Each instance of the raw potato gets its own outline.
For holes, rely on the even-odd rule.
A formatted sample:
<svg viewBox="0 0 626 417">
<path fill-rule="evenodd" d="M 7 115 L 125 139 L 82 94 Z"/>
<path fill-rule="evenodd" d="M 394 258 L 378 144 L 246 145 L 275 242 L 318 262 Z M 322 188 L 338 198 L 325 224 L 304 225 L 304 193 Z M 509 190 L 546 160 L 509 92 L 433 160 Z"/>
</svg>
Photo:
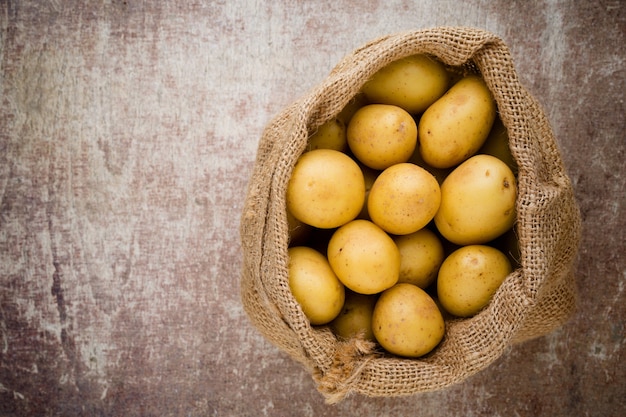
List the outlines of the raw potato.
<svg viewBox="0 0 626 417">
<path fill-rule="evenodd" d="M 506 163 L 514 174 L 517 175 L 518 169 L 517 164 L 510 150 L 509 143 L 508 131 L 499 118 L 496 119 L 489 135 L 482 147 L 478 150 L 477 154 L 486 154 L 494 156 Z"/>
<path fill-rule="evenodd" d="M 353 337 L 360 337 L 364 339 L 374 341 L 374 337 L 372 329 L 372 317 L 374 308 L 377 298 L 375 295 L 365 295 L 346 290 L 344 306 L 339 314 L 330 324 L 333 331 L 339 336 L 345 339 L 349 339 Z"/>
<path fill-rule="evenodd" d="M 436 168 L 450 168 L 462 162 L 477 152 L 488 136 L 496 115 L 496 104 L 490 92 L 481 77 L 475 75 L 471 75 L 462 79 L 453 86 L 438 100 L 425 111 L 420 120 L 418 130 L 421 156 L 426 163 Z"/>
<path fill-rule="evenodd" d="M 376 179 L 369 193 L 367 203 L 369 216 L 373 222 L 389 233 L 401 235 L 412 233 L 421 229 L 432 220 L 439 207 L 441 199 L 440 187 L 435 177 L 423 168 L 410 163 L 400 163 L 392 166 L 383 171 Z"/>
<path fill-rule="evenodd" d="M 418 143 L 414 152 L 408 162 L 415 164 L 425 169 L 433 175 L 437 180 L 439 184 L 442 184 L 445 179 L 450 172 L 452 172 L 453 168 L 436 168 L 429 165 L 424 161 L 421 155 L 419 148 L 419 143 Z"/>
<path fill-rule="evenodd" d="M 382 293 L 375 306 L 372 321 L 373 331 L 376 339 L 384 349 L 393 354 L 408 357 L 419 357 L 428 353 L 437 346 L 443 337 L 445 329 L 444 321 L 441 313 L 435 302 L 425 291 L 414 285 L 406 283 L 400 283 Z"/>
<path fill-rule="evenodd" d="M 328 245 L 327 256 L 333 270 L 342 283 L 351 290 L 361 294 L 375 294 L 393 286 L 398 281 L 400 266 L 400 253 L 392 238 L 372 222 L 359 219 L 351 222 L 337 229 L 331 238 Z"/>
<path fill-rule="evenodd" d="M 407 161 L 413 153 L 417 143 L 417 125 L 411 115 L 401 108 L 393 105 L 373 104 L 362 107 L 354 115 L 347 127 L 347 139 L 349 147 L 356 158 L 368 167 L 378 170 L 382 170 L 392 165 Z"/>
<path fill-rule="evenodd" d="M 328 121 L 320 126 L 315 133 L 313 133 L 309 139 L 308 150 L 322 149 L 331 149 L 343 152 L 347 150 L 346 126 L 340 119 L 336 118 Z"/>
<path fill-rule="evenodd" d="M 312 325 L 326 324 L 333 320 L 339 313 L 343 306 L 345 298 L 345 288 L 337 278 L 324 255 L 309 247 L 301 246 L 288 249 L 289 259 L 289 285 L 292 293 Z"/>
<path fill-rule="evenodd" d="M 437 229 L 449 241 L 459 245 L 466 245 L 486 243 L 500 236 L 513 226 L 516 216 L 515 207 L 517 192 L 515 177 L 506 164 L 497 158 L 490 155 L 475 155 L 457 167 L 445 180 L 441 186 L 441 202 L 440 207 L 434 218 Z"/>
<path fill-rule="evenodd" d="M 508 132 L 496 114 L 496 105 L 487 86 L 479 76 L 448 72 L 440 62 L 423 55 L 416 55 L 392 63 L 375 74 L 335 118 L 321 125 L 309 138 L 307 151 L 296 162 L 286 192 L 289 233 L 289 287 L 312 325 L 327 325 L 339 339 L 361 338 L 375 342 L 392 355 L 418 359 L 435 349 L 444 337 L 446 321 L 474 315 L 484 309 L 519 259 L 519 245 L 513 229 L 517 194 L 516 165 L 509 148 Z"/>
<path fill-rule="evenodd" d="M 380 173 L 380 171 L 370 168 L 364 165 L 360 165 L 364 176 L 366 193 L 365 197 L 365 201 L 361 211 L 357 218 L 361 219 L 370 220 L 370 218 L 367 207 L 367 202 L 369 197 L 369 193 L 376 179 Z"/>
<path fill-rule="evenodd" d="M 407 57 L 393 62 L 382 68 L 363 86 L 362 90 L 372 103 L 392 104 L 403 108 L 411 114 L 421 113 L 429 106 L 445 93 L 448 87 L 449 77 L 444 65 L 434 58 L 421 54 Z"/>
<path fill-rule="evenodd" d="M 451 314 L 461 317 L 469 317 L 476 314 L 487 305 L 504 280 L 512 270 L 509 260 L 501 251 L 492 247 L 483 245 L 469 245 L 461 248 L 449 255 L 442 264 L 437 279 L 437 292 L 439 301 L 444 309 Z"/>
<path fill-rule="evenodd" d="M 406 235 L 393 237 L 401 255 L 401 265 L 398 283 L 407 282 L 419 287 L 425 289 L 435 281 L 440 267 L 444 259 L 444 249 L 442 243 L 435 233 L 428 229 L 424 228 L 414 233 Z"/>
<path fill-rule="evenodd" d="M 286 193 L 287 207 L 296 219 L 315 227 L 322 228 L 333 228 L 338 227 L 354 219 L 360 212 L 364 203 L 365 195 L 365 186 L 363 174 L 357 163 L 348 156 L 338 151 L 326 149 L 317 149 L 303 154 L 297 161 L 288 184 Z"/>
</svg>

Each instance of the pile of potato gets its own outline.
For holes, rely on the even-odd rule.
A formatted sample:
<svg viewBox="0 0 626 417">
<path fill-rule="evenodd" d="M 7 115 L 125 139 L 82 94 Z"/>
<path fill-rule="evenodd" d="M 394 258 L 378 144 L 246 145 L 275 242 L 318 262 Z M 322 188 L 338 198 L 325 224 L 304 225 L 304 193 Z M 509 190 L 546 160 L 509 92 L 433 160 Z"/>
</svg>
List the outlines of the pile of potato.
<svg viewBox="0 0 626 417">
<path fill-rule="evenodd" d="M 288 184 L 286 195 L 290 234 L 289 261 L 289 283 L 291 291 L 312 325 L 329 325 L 340 338 L 363 337 L 377 342 L 390 353 L 407 357 L 420 357 L 434 349 L 444 337 L 446 318 L 473 316 L 485 307 L 515 264 L 516 242 L 512 227 L 515 221 L 516 165 L 509 151 L 507 131 L 497 117 L 497 107 L 480 75 L 451 71 L 433 56 L 415 55 L 391 63 L 376 73 L 337 118 L 326 123 L 310 136 L 308 149 L 297 161 Z"/>
</svg>

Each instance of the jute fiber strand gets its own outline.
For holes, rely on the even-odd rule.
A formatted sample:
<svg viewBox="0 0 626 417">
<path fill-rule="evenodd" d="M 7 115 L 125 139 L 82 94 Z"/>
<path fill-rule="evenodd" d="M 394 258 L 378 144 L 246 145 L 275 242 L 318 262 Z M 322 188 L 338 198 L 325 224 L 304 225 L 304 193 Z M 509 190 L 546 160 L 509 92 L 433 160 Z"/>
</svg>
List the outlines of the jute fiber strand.
<svg viewBox="0 0 626 417">
<path fill-rule="evenodd" d="M 328 403 L 338 402 L 351 392 L 371 396 L 399 396 L 441 389 L 460 382 L 487 367 L 497 359 L 513 344 L 546 334 L 564 323 L 575 309 L 577 295 L 572 270 L 581 234 L 580 217 L 570 181 L 566 174 L 550 125 L 538 103 L 520 84 L 508 49 L 501 39 L 489 32 L 471 28 L 443 27 L 392 34 L 370 42 L 344 58 L 332 71 L 326 79 L 275 117 L 267 126 L 261 138 L 241 220 L 243 267 L 241 287 L 243 305 L 252 322 L 266 338 L 307 368 Z M 288 228 L 285 197 L 288 180 L 298 157 L 305 151 L 308 137 L 318 126 L 336 116 L 376 71 L 392 61 L 418 53 L 427 53 L 439 58 L 446 65 L 480 73 L 496 99 L 499 115 L 509 134 L 511 151 L 519 167 L 516 232 L 519 238 L 521 255 L 520 266 L 508 276 L 487 307 L 473 318 L 447 320 L 445 337 L 434 351 L 424 357 L 416 359 L 401 358 L 386 353 L 376 344 L 362 340 L 339 341 L 327 327 L 312 327 L 290 292 L 288 281 Z"/>
</svg>

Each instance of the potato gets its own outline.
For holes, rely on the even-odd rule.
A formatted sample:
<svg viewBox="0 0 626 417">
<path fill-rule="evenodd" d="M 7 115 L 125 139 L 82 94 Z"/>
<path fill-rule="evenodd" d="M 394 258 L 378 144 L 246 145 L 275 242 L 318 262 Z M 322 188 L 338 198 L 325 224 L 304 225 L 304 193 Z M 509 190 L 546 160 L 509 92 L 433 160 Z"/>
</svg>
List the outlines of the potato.
<svg viewBox="0 0 626 417">
<path fill-rule="evenodd" d="M 393 354 L 408 357 L 419 357 L 428 353 L 436 347 L 443 338 L 445 327 L 442 315 L 435 302 L 425 291 L 414 285 L 406 283 L 399 283 L 381 294 L 375 306 L 372 319 L 373 332 L 376 339 L 384 349 Z"/>
<path fill-rule="evenodd" d="M 401 163 L 392 166 L 383 171 L 376 179 L 370 191 L 367 201 L 368 213 L 373 222 L 389 233 L 401 235 L 415 232 L 428 224 L 433 218 L 439 207 L 441 199 L 440 187 L 434 176 L 424 169 L 411 163 Z"/>
<path fill-rule="evenodd" d="M 365 197 L 365 201 L 361 211 L 357 218 L 361 219 L 370 220 L 369 214 L 367 208 L 367 202 L 369 197 L 369 193 L 376 179 L 380 173 L 380 171 L 370 168 L 364 165 L 360 165 L 364 176 L 366 193 Z"/>
<path fill-rule="evenodd" d="M 289 285 L 292 293 L 312 325 L 320 325 L 330 323 L 339 313 L 343 306 L 345 298 L 345 289 L 332 270 L 324 255 L 309 247 L 299 246 L 288 249 L 289 261 L 288 267 L 289 273 Z"/>
<path fill-rule="evenodd" d="M 475 154 L 485 141 L 490 131 L 496 115 L 496 104 L 490 92 L 481 77 L 474 75 L 470 75 L 462 79 L 453 86 L 439 99 L 428 108 L 421 117 L 418 128 L 421 157 L 426 163 L 436 168 L 449 168 L 458 164 Z"/>
<path fill-rule="evenodd" d="M 479 154 L 486 154 L 494 156 L 506 163 L 514 174 L 517 175 L 518 169 L 517 164 L 510 150 L 509 143 L 508 131 L 499 118 L 496 118 L 492 128 L 485 142 L 477 152 Z"/>
<path fill-rule="evenodd" d="M 423 54 L 418 54 L 394 61 L 376 72 L 372 78 L 361 89 L 371 103 L 391 104 L 401 107 L 411 114 L 421 113 L 429 106 L 445 93 L 448 87 L 449 77 L 444 65 L 434 58 Z"/>
<path fill-rule="evenodd" d="M 476 314 L 487 305 L 504 280 L 512 270 L 509 260 L 502 252 L 492 247 L 483 245 L 469 245 L 461 248 L 449 255 L 444 261 L 440 268 L 437 280 L 437 291 L 439 302 L 446 311 L 456 316 L 463 317 L 469 317 Z"/>
<path fill-rule="evenodd" d="M 417 126 L 411 115 L 401 108 L 393 105 L 371 104 L 361 108 L 355 113 L 347 127 L 347 141 L 350 149 L 356 158 L 368 167 L 378 170 L 382 170 L 392 165 L 407 161 L 412 155 L 417 143 Z"/>
<path fill-rule="evenodd" d="M 336 118 L 330 120 L 318 127 L 318 129 L 309 137 L 308 150 L 323 149 L 331 149 L 344 152 L 348 149 L 345 124 L 340 119 Z"/>
<path fill-rule="evenodd" d="M 458 245 L 465 245 L 486 243 L 500 236 L 513 226 L 516 214 L 515 207 L 517 192 L 515 177 L 506 164 L 497 158 L 490 155 L 475 155 L 460 165 L 446 178 L 441 186 L 441 204 L 434 218 L 435 225 L 444 238 Z"/>
<path fill-rule="evenodd" d="M 286 192 L 287 207 L 296 219 L 315 227 L 322 228 L 333 228 L 338 227 L 354 219 L 360 212 L 364 203 L 365 195 L 365 187 L 363 174 L 357 163 L 348 156 L 338 151 L 326 149 L 318 149 L 302 154 L 294 167 Z"/>
<path fill-rule="evenodd" d="M 413 154 L 408 162 L 415 164 L 425 169 L 434 176 L 437 180 L 439 184 L 442 184 L 445 179 L 450 172 L 452 172 L 453 168 L 444 168 L 446 169 L 432 167 L 425 162 L 422 157 L 419 148 L 419 140 L 418 143 Z"/>
<path fill-rule="evenodd" d="M 344 305 L 339 315 L 329 324 L 334 333 L 345 339 L 356 337 L 361 337 L 367 340 L 375 341 L 372 329 L 372 317 L 375 304 L 377 299 L 377 295 L 365 295 L 346 290 Z"/>
<path fill-rule="evenodd" d="M 400 253 L 392 238 L 381 229 L 373 223 L 367 220 L 358 219 L 350 222 L 336 230 L 328 244 L 327 257 L 333 270 L 341 282 L 348 288 L 360 294 L 375 294 L 393 286 L 398 281 L 400 266 Z"/>
<path fill-rule="evenodd" d="M 399 236 L 393 238 L 400 252 L 401 260 L 399 283 L 410 283 L 419 287 L 425 289 L 433 283 L 437 276 L 439 268 L 444 259 L 444 249 L 442 243 L 435 233 L 425 228 L 411 234 Z"/>
</svg>

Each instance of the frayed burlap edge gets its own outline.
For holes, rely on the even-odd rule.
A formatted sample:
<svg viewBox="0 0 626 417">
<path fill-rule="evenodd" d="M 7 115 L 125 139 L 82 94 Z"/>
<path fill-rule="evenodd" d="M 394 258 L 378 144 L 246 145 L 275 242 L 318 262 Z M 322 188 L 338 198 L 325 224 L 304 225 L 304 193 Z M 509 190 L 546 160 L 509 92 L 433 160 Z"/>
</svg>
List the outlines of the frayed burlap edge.
<svg viewBox="0 0 626 417">
<path fill-rule="evenodd" d="M 333 69 L 328 78 L 279 114 L 266 127 L 260 142 L 241 220 L 241 238 L 243 254 L 241 289 L 243 305 L 252 322 L 266 338 L 306 367 L 329 404 L 337 402 L 354 392 L 369 396 L 399 396 L 441 389 L 460 382 L 490 365 L 513 344 L 547 334 L 565 322 L 573 312 L 577 297 L 572 268 L 580 239 L 580 217 L 569 179 L 565 172 L 551 128 L 539 104 L 520 84 L 507 46 L 496 35 L 480 29 L 457 27 L 440 27 L 385 36 L 369 43 L 349 54 Z M 287 268 L 288 235 L 285 202 L 285 188 L 295 162 L 305 149 L 308 137 L 318 126 L 336 116 L 374 72 L 394 60 L 418 53 L 426 53 L 437 57 L 447 65 L 475 69 L 481 73 L 497 102 L 500 118 L 508 130 L 511 150 L 519 166 L 516 232 L 520 240 L 521 266 L 507 278 L 487 307 L 472 319 L 448 321 L 444 341 L 430 354 L 420 359 L 405 359 L 386 354 L 375 345 L 359 339 L 340 341 L 325 327 L 312 328 L 289 290 Z"/>
</svg>

